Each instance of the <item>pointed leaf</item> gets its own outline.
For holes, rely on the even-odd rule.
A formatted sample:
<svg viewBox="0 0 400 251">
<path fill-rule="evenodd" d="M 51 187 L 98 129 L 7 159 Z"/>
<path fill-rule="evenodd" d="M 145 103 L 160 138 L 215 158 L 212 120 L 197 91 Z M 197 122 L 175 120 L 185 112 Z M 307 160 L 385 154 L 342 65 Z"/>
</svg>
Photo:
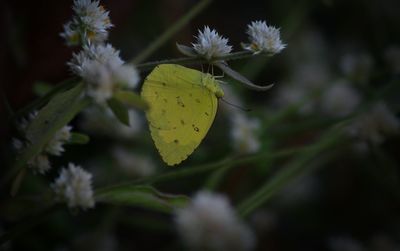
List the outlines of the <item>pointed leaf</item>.
<svg viewBox="0 0 400 251">
<path fill-rule="evenodd" d="M 266 91 L 273 87 L 274 84 L 272 84 L 265 86 L 259 86 L 254 84 L 249 80 L 245 77 L 239 73 L 230 68 L 226 63 L 222 62 L 216 62 L 214 64 L 229 76 L 234 79 L 244 84 L 244 85 L 250 89 L 258 91 Z"/>
<path fill-rule="evenodd" d="M 130 91 L 120 90 L 115 92 L 113 97 L 121 102 L 126 105 L 129 106 L 143 110 L 148 109 L 148 105 L 139 95 L 134 92 Z"/>
<path fill-rule="evenodd" d="M 190 57 L 196 57 L 197 55 L 197 54 L 193 48 L 188 46 L 183 45 L 176 43 L 177 49 L 183 54 Z"/>
<path fill-rule="evenodd" d="M 18 158 L 14 168 L 17 172 L 23 165 L 41 152 L 43 148 L 51 139 L 57 131 L 71 121 L 75 116 L 78 113 L 87 106 L 90 102 L 87 98 L 80 98 L 84 88 L 82 83 L 69 90 L 58 94 L 53 97 L 48 104 L 43 107 L 38 113 L 37 117 L 32 122 L 27 129 L 26 136 L 30 143 L 28 147 L 24 150 Z"/>
<path fill-rule="evenodd" d="M 35 83 L 34 82 L 33 89 L 34 94 L 40 97 L 42 97 L 49 93 L 54 87 L 50 84 L 50 83 L 39 81 Z"/>
<path fill-rule="evenodd" d="M 127 107 L 117 99 L 116 98 L 112 98 L 107 101 L 109 107 L 120 122 L 128 126 L 130 126 L 129 119 L 129 113 Z"/>
<path fill-rule="evenodd" d="M 72 132 L 71 135 L 70 140 L 69 138 L 68 144 L 87 144 L 90 140 L 89 136 L 88 135 L 74 132 Z"/>
<path fill-rule="evenodd" d="M 176 208 L 180 208 L 186 206 L 190 199 L 186 196 L 182 195 L 174 195 L 162 193 L 158 191 L 154 188 L 150 186 L 138 186 L 129 185 L 121 187 L 117 187 L 97 192 L 96 197 L 96 201 L 99 202 L 108 203 L 116 205 L 141 207 L 146 209 L 150 209 L 154 210 L 168 213 L 172 212 Z"/>
</svg>

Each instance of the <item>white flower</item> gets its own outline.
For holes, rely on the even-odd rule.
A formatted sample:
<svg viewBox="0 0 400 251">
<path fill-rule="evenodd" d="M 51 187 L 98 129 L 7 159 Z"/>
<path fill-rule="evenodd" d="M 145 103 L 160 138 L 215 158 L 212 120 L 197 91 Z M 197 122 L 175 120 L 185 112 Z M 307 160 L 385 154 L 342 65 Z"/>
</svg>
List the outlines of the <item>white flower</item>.
<svg viewBox="0 0 400 251">
<path fill-rule="evenodd" d="M 92 175 L 84 170 L 79 166 L 69 163 L 68 168 L 63 168 L 60 173 L 59 177 L 51 184 L 51 188 L 53 189 L 58 199 L 62 201 L 66 201 L 70 208 L 81 207 L 82 209 L 93 208 L 95 204 L 93 196 L 92 184 Z"/>
<path fill-rule="evenodd" d="M 124 172 L 133 176 L 140 177 L 145 177 L 154 174 L 156 167 L 153 161 L 149 158 L 132 153 L 133 152 L 121 147 L 115 147 L 112 152 L 113 156 L 116 161 L 118 165 Z"/>
<path fill-rule="evenodd" d="M 60 156 L 64 150 L 63 145 L 69 141 L 71 136 L 71 126 L 66 125 L 57 131 L 49 141 L 47 142 L 42 151 L 39 155 L 28 161 L 28 166 L 34 169 L 32 170 L 41 174 L 46 173 L 51 167 L 48 155 Z M 18 125 L 18 129 L 24 134 L 33 120 L 37 117 L 37 111 L 34 111 L 28 115 L 28 118 L 23 118 Z M 15 150 L 20 154 L 26 146 L 27 147 L 30 143 L 29 141 L 24 141 L 16 138 L 12 138 L 12 143 Z"/>
<path fill-rule="evenodd" d="M 242 222 L 237 217 L 233 209 L 229 203 L 226 197 L 208 192 L 198 192 L 195 196 L 189 206 L 185 208 L 177 210 L 175 219 L 180 236 L 186 245 L 190 248 L 198 250 L 216 250 L 220 251 L 229 250 L 237 251 L 242 250 L 250 250 L 254 247 L 255 239 L 251 230 Z"/>
<path fill-rule="evenodd" d="M 104 103 L 107 99 L 111 98 L 114 90 L 118 86 L 129 88 L 135 88 L 140 79 L 137 71 L 133 66 L 124 64 L 124 62 L 119 55 L 119 51 L 114 48 L 109 44 L 104 45 L 98 45 L 84 46 L 84 49 L 80 52 L 74 54 L 72 60 L 67 63 L 71 68 L 72 72 L 82 77 L 87 84 L 87 95 L 95 99 L 99 103 Z"/>
<path fill-rule="evenodd" d="M 257 137 L 256 133 L 260 128 L 260 124 L 259 120 L 255 119 L 250 119 L 240 113 L 233 114 L 232 125 L 231 135 L 233 142 L 233 144 L 236 150 L 241 153 L 254 153 L 258 151 L 260 147 L 260 142 Z"/>
<path fill-rule="evenodd" d="M 193 43 L 192 45 L 194 49 L 198 54 L 202 56 L 208 60 L 217 58 L 225 56 L 229 54 L 233 47 L 228 45 L 228 39 L 221 36 L 213 29 L 212 30 L 207 26 L 205 26 L 202 32 L 200 29 L 197 38 L 197 43 Z"/>
<path fill-rule="evenodd" d="M 323 111 L 327 114 L 334 117 L 343 117 L 348 115 L 355 111 L 361 100 L 360 94 L 346 82 L 341 81 L 335 83 L 331 86 L 326 89 L 322 95 L 321 100 L 321 106 Z"/>
<path fill-rule="evenodd" d="M 79 31 L 75 26 L 73 22 L 70 21 L 63 25 L 64 29 L 64 32 L 59 34 L 61 35 L 60 36 L 65 39 L 66 43 L 68 46 L 72 46 L 79 45 L 81 41 L 81 35 Z"/>
<path fill-rule="evenodd" d="M 280 33 L 279 29 L 272 26 L 268 26 L 265 21 L 253 21 L 248 27 L 247 34 L 249 35 L 250 45 L 245 46 L 245 49 L 251 50 L 255 53 L 258 53 L 262 51 L 274 54 L 278 53 L 284 49 L 287 46 L 281 42 Z"/>
<path fill-rule="evenodd" d="M 392 113 L 384 103 L 377 103 L 372 107 L 370 111 L 357 117 L 352 123 L 348 126 L 347 131 L 350 135 L 359 139 L 364 142 L 369 142 L 375 144 L 380 144 L 384 142 L 386 135 L 392 134 L 399 133 L 400 126 L 400 122 L 398 118 Z"/>
<path fill-rule="evenodd" d="M 28 166 L 32 168 L 33 168 L 33 172 L 36 173 L 45 174 L 48 170 L 52 169 L 51 168 L 50 162 L 47 155 L 45 154 L 39 154 L 39 155 L 33 158 L 32 160 L 28 161 Z"/>
<path fill-rule="evenodd" d="M 45 148 L 45 152 L 46 152 L 52 155 L 59 156 L 60 156 L 62 152 L 64 152 L 63 144 L 64 144 L 70 140 L 71 136 L 71 131 L 72 127 L 67 125 L 62 128 L 58 131 L 56 133 L 48 143 L 46 144 Z"/>
<path fill-rule="evenodd" d="M 113 26 L 110 20 L 109 16 L 109 12 L 104 9 L 99 3 L 99 1 L 83 0 L 74 0 L 73 10 L 75 14 L 72 21 L 67 22 L 64 26 L 64 32 L 60 34 L 66 41 L 68 45 L 75 45 L 79 44 L 83 39 L 87 44 L 98 43 L 102 43 L 107 39 L 108 35 L 108 29 Z"/>
<path fill-rule="evenodd" d="M 331 237 L 328 241 L 329 250 L 332 251 L 362 251 L 366 250 L 362 243 L 357 240 L 353 239 L 349 237 L 341 236 L 337 236 L 339 237 Z"/>
<path fill-rule="evenodd" d="M 364 83 L 367 81 L 371 74 L 373 67 L 374 63 L 373 59 L 369 54 L 365 53 L 349 53 L 347 54 L 346 54 L 341 58 L 340 67 L 343 73 L 347 76 L 353 80 L 360 81 L 358 82 Z"/>
</svg>

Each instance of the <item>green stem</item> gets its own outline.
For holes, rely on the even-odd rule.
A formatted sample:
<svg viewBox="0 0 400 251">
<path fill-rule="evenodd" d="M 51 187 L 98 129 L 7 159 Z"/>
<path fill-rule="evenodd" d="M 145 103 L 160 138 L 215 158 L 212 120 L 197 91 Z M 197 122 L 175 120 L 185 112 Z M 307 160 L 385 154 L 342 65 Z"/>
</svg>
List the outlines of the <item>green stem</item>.
<svg viewBox="0 0 400 251">
<path fill-rule="evenodd" d="M 326 135 L 316 144 L 303 151 L 300 155 L 289 163 L 283 170 L 278 173 L 270 180 L 265 183 L 256 191 L 253 194 L 238 205 L 237 210 L 242 217 L 246 217 L 256 209 L 261 206 L 271 198 L 275 194 L 278 192 L 289 182 L 307 171 L 311 170 L 312 165 L 309 163 L 317 157 L 321 155 L 325 150 L 330 149 L 342 139 L 340 130 L 330 132 Z"/>
<path fill-rule="evenodd" d="M 127 186 L 135 185 L 160 183 L 168 181 L 175 180 L 186 177 L 193 176 L 211 171 L 226 166 L 234 167 L 244 163 L 248 163 L 252 162 L 259 161 L 266 158 L 283 158 L 304 150 L 308 147 L 301 147 L 299 148 L 287 149 L 274 153 L 261 153 L 253 155 L 248 156 L 244 156 L 236 158 L 225 158 L 219 161 L 207 164 L 189 168 L 182 167 L 182 169 L 175 171 L 171 171 L 166 173 L 151 177 L 112 185 L 97 189 L 95 194 L 102 193 L 114 189 Z"/>
<path fill-rule="evenodd" d="M 140 71 L 145 71 L 150 70 L 156 66 L 160 64 L 181 64 L 185 65 L 202 64 L 211 63 L 205 59 L 198 57 L 180 57 L 182 58 L 169 59 L 149 62 L 141 64 L 136 65 L 136 68 Z M 251 57 L 255 55 L 252 52 L 248 51 L 239 51 L 237 52 L 231 53 L 223 57 L 218 58 L 218 61 L 225 61 L 236 60 Z M 261 54 L 256 54 L 259 55 L 269 55 L 264 53 L 259 53 Z"/>
<path fill-rule="evenodd" d="M 194 6 L 194 7 L 181 18 L 178 20 L 156 40 L 152 43 L 144 50 L 137 56 L 132 60 L 132 63 L 137 64 L 141 62 L 147 58 L 159 48 L 176 33 L 180 30 L 191 20 L 196 16 L 210 4 L 211 0 L 203 0 L 199 2 Z"/>
</svg>

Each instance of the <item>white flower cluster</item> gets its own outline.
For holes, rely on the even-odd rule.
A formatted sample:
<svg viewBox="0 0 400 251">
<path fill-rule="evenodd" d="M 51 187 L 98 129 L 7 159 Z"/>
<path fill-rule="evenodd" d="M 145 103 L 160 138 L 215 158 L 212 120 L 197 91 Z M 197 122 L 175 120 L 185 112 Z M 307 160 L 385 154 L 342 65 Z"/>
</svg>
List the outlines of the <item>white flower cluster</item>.
<svg viewBox="0 0 400 251">
<path fill-rule="evenodd" d="M 65 151 L 63 145 L 69 141 L 71 137 L 71 126 L 66 125 L 56 132 L 50 140 L 44 147 L 43 151 L 38 155 L 34 158 L 28 161 L 28 165 L 33 168 L 35 172 L 42 174 L 46 173 L 51 167 L 48 155 L 59 156 Z M 37 116 L 37 111 L 35 111 L 29 114 L 27 119 L 22 119 L 17 128 L 24 134 L 30 124 Z M 21 151 L 30 143 L 27 141 L 23 141 L 19 139 L 14 138 L 12 142 L 14 147 L 17 151 Z"/>
<path fill-rule="evenodd" d="M 272 26 L 268 26 L 265 21 L 253 21 L 248 27 L 247 33 L 249 36 L 250 44 L 243 47 L 256 53 L 265 52 L 273 54 L 276 54 L 282 51 L 286 46 L 286 45 L 282 43 L 280 36 L 280 32 L 278 28 Z"/>
<path fill-rule="evenodd" d="M 251 230 L 242 222 L 237 217 L 233 209 L 225 196 L 209 193 L 211 192 L 198 192 L 188 207 L 180 209 L 176 212 L 176 222 L 178 231 L 182 239 L 187 246 L 195 250 L 212 250 L 216 251 L 231 250 L 241 251 L 244 250 L 251 250 L 255 244 L 255 238 Z"/>
<path fill-rule="evenodd" d="M 101 106 L 91 106 L 83 111 L 83 115 L 80 121 L 80 126 L 82 130 L 95 134 L 111 136 L 115 138 L 122 139 L 126 140 L 128 138 L 134 140 L 143 128 L 143 119 L 140 115 L 139 112 L 133 109 L 129 109 L 128 113 L 129 117 L 129 126 L 119 122 L 115 116 L 112 112 L 110 108 Z"/>
<path fill-rule="evenodd" d="M 250 119 L 242 113 L 233 113 L 231 135 L 233 142 L 233 144 L 237 152 L 242 153 L 253 153 L 257 152 L 260 148 L 260 142 L 257 136 L 257 131 L 260 130 L 261 125 L 259 120 L 254 118 Z"/>
<path fill-rule="evenodd" d="M 66 41 L 67 45 L 91 44 L 96 43 L 102 43 L 107 39 L 108 35 L 108 29 L 113 26 L 110 20 L 109 16 L 109 12 L 104 9 L 99 3 L 99 1 L 83 0 L 74 0 L 73 6 L 73 10 L 75 14 L 72 20 L 68 22 L 64 25 L 64 32 L 60 34 Z"/>
<path fill-rule="evenodd" d="M 112 154 L 118 165 L 126 174 L 137 177 L 145 177 L 150 176 L 155 173 L 156 167 L 155 163 L 150 158 L 136 154 L 131 151 L 129 151 L 125 148 L 119 147 L 115 147 L 112 152 Z"/>
<path fill-rule="evenodd" d="M 81 207 L 83 209 L 94 208 L 95 202 L 93 197 L 92 182 L 92 175 L 83 169 L 79 166 L 69 163 L 68 168 L 63 168 L 60 173 L 59 177 L 51 184 L 51 188 L 53 189 L 59 201 L 63 201 L 67 202 L 68 206 L 71 208 Z"/>
<path fill-rule="evenodd" d="M 323 112 L 328 115 L 332 117 L 343 117 L 351 114 L 357 108 L 361 101 L 361 97 L 358 91 L 351 86 L 351 84 L 346 81 L 337 81 L 330 86 L 326 89 L 324 91 L 321 97 L 321 107 Z"/>
<path fill-rule="evenodd" d="M 251 44 L 243 44 L 244 49 L 252 51 L 256 54 L 262 52 L 273 54 L 276 54 L 282 51 L 287 46 L 281 41 L 279 29 L 272 26 L 268 26 L 265 21 L 255 21 L 248 25 L 247 35 L 248 33 Z M 203 30 L 199 30 L 198 34 L 196 37 L 196 43 L 192 43 L 193 51 L 198 55 L 208 60 L 208 61 L 226 56 L 232 51 L 232 46 L 228 45 L 228 39 L 221 36 L 215 30 L 205 26 Z"/>
<path fill-rule="evenodd" d="M 357 117 L 349 126 L 346 131 L 352 136 L 360 140 L 360 143 L 365 144 L 369 143 L 376 144 L 380 144 L 384 142 L 386 134 L 387 135 L 399 133 L 400 129 L 400 121 L 389 109 L 386 104 L 382 103 L 376 103 L 370 110 L 370 111 Z M 359 146 L 364 148 L 362 145 Z"/>
<path fill-rule="evenodd" d="M 68 64 L 74 73 L 82 77 L 87 84 L 87 95 L 93 98 L 97 103 L 103 103 L 111 97 L 116 87 L 135 88 L 140 79 L 136 68 L 130 65 L 124 64 L 124 62 L 119 55 L 119 51 L 114 48 L 109 44 L 100 44 L 98 45 L 84 46 L 82 51 L 74 54 L 72 60 Z"/>
<path fill-rule="evenodd" d="M 212 30 L 207 26 L 205 26 L 202 32 L 201 29 L 196 37 L 198 42 L 192 44 L 193 48 L 198 55 L 202 56 L 208 60 L 222 57 L 227 55 L 232 51 L 232 46 L 228 46 L 228 39 L 221 36 L 213 29 Z"/>
</svg>

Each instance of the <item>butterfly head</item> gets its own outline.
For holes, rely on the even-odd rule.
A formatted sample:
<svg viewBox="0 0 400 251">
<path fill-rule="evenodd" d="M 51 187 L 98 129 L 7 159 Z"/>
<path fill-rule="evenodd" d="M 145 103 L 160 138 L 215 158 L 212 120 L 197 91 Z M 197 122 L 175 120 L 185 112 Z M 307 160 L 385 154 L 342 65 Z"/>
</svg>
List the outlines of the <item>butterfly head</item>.
<svg viewBox="0 0 400 251">
<path fill-rule="evenodd" d="M 224 93 L 222 89 L 215 78 L 215 77 L 210 74 L 205 74 L 205 78 L 203 79 L 203 83 L 207 89 L 208 89 L 213 93 L 217 96 L 215 97 L 222 98 L 224 95 Z"/>
</svg>

